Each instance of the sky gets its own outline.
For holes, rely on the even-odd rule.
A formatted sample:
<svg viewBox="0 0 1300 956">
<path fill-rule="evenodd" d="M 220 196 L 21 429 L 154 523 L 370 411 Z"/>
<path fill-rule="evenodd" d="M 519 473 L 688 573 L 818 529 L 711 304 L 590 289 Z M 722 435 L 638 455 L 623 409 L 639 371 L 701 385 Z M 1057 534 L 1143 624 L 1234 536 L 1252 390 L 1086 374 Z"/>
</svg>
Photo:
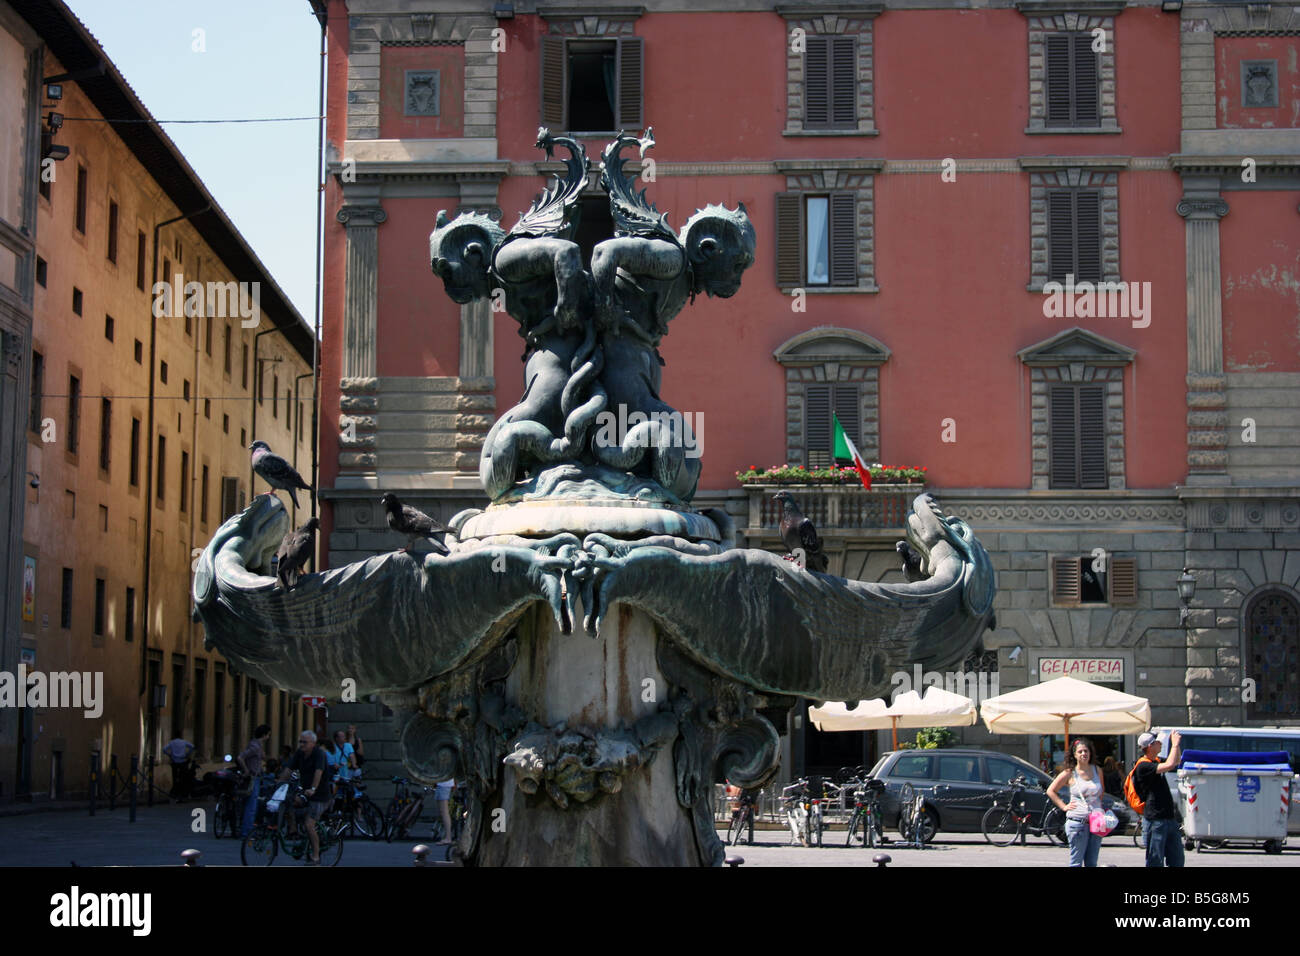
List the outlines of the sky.
<svg viewBox="0 0 1300 956">
<path fill-rule="evenodd" d="M 306 0 L 223 0 L 219 3 L 190 0 L 66 0 L 157 120 L 314 117 L 319 113 L 320 28 Z M 318 124 L 314 120 L 273 123 L 161 124 L 199 177 L 309 324 L 314 322 Z"/>
</svg>

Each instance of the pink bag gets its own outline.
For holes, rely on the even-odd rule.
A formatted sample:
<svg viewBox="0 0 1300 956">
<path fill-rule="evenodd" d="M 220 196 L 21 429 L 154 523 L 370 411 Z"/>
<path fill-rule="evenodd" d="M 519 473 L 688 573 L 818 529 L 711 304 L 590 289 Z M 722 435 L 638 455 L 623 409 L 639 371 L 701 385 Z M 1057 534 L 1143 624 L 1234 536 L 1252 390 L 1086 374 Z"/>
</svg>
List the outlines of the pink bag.
<svg viewBox="0 0 1300 956">
<path fill-rule="evenodd" d="M 1118 819 L 1112 810 L 1094 810 L 1088 815 L 1090 832 L 1104 837 L 1113 831 L 1118 824 Z"/>
</svg>

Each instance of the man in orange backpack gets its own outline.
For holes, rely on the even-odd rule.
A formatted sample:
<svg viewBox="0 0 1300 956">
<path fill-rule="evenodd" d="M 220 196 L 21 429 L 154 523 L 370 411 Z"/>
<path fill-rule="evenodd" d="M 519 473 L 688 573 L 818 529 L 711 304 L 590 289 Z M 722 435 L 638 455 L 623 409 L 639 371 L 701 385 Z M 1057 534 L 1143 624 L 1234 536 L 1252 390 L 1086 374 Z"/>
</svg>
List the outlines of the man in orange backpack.
<svg viewBox="0 0 1300 956">
<path fill-rule="evenodd" d="M 1164 762 L 1159 762 L 1160 743 L 1158 737 L 1150 732 L 1144 733 L 1138 738 L 1138 748 L 1143 751 L 1143 757 L 1135 766 L 1131 775 L 1133 789 L 1145 805 L 1143 812 L 1144 841 L 1146 845 L 1146 866 L 1151 867 L 1184 867 L 1184 851 L 1181 829 L 1181 817 L 1172 796 L 1166 776 L 1168 772 L 1177 770 L 1181 757 L 1181 735 L 1176 731 L 1171 734 L 1169 755 Z"/>
</svg>

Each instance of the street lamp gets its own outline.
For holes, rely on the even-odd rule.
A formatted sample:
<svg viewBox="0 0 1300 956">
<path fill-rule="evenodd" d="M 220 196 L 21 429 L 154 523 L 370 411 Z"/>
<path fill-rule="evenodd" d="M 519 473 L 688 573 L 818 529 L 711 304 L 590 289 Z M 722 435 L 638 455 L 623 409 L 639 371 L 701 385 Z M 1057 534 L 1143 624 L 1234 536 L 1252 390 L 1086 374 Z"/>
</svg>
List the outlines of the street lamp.
<svg viewBox="0 0 1300 956">
<path fill-rule="evenodd" d="M 1196 587 L 1196 579 L 1185 567 L 1177 581 L 1177 587 L 1181 606 L 1180 611 L 1180 626 L 1186 627 L 1191 613 L 1190 602 L 1194 596 Z"/>
</svg>

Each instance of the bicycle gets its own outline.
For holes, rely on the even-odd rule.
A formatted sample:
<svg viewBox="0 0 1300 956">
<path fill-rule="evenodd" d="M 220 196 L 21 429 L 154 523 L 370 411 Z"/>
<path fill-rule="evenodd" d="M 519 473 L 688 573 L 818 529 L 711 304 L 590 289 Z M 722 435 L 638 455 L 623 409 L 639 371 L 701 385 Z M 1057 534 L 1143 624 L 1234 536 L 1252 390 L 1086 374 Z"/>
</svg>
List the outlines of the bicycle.
<svg viewBox="0 0 1300 956">
<path fill-rule="evenodd" d="M 1068 844 L 1065 828 L 1066 816 L 1063 811 L 1046 800 L 1039 814 L 1039 823 L 1032 822 L 1036 812 L 1026 809 L 1026 792 L 1029 783 L 1022 775 L 1010 781 L 1010 788 L 995 795 L 994 804 L 984 815 L 981 822 L 981 829 L 987 841 L 996 846 L 1009 846 L 1018 839 L 1024 845 L 1027 835 L 1044 836 L 1063 845 Z"/>
<path fill-rule="evenodd" d="M 883 781 L 869 778 L 856 782 L 854 793 L 854 809 L 849 823 L 845 846 L 851 846 L 855 838 L 859 839 L 864 847 L 873 848 L 883 842 L 883 811 L 880 800 L 885 788 Z"/>
<path fill-rule="evenodd" d="M 898 828 L 904 844 L 911 844 L 918 848 L 922 848 L 932 840 L 938 828 L 935 818 L 925 805 L 926 800 L 924 792 L 906 781 L 899 790 L 900 808 Z"/>
<path fill-rule="evenodd" d="M 220 839 L 228 833 L 235 836 L 239 835 L 242 823 L 242 801 L 237 794 L 238 790 L 246 786 L 241 775 L 239 782 L 235 786 L 236 792 L 221 792 L 216 799 L 214 810 L 213 832 L 216 839 Z"/>
<path fill-rule="evenodd" d="M 395 816 L 388 825 L 384 838 L 389 842 L 406 837 L 408 830 L 414 826 L 422 813 L 425 798 L 433 792 L 433 788 L 422 786 L 419 793 L 414 796 L 408 795 L 405 791 L 410 782 L 403 778 L 395 778 L 403 792 L 404 805 L 400 806 Z"/>
<path fill-rule="evenodd" d="M 296 860 L 302 859 L 308 851 L 310 842 L 306 829 L 307 802 L 302 796 L 301 787 L 296 782 L 282 784 L 267 801 L 267 812 L 241 844 L 241 862 L 245 865 L 271 865 L 281 849 Z M 334 867 L 341 861 L 344 838 L 337 824 L 326 815 L 316 821 L 321 865 Z"/>
<path fill-rule="evenodd" d="M 791 845 L 799 844 L 809 846 L 808 833 L 809 807 L 807 800 L 809 783 L 805 777 L 782 789 L 782 799 L 786 816 L 786 822 L 791 832 Z"/>
<path fill-rule="evenodd" d="M 757 791 L 743 791 L 735 799 L 737 806 L 733 811 L 727 834 L 727 844 L 734 846 L 739 844 L 743 840 L 752 846 L 754 842 L 755 814 L 757 799 Z"/>
<path fill-rule="evenodd" d="M 379 840 L 385 836 L 386 822 L 384 814 L 370 799 L 366 791 L 366 786 L 355 777 L 351 780 L 340 782 L 330 814 L 336 817 L 341 830 L 346 835 L 354 834 L 372 840 Z"/>
</svg>

